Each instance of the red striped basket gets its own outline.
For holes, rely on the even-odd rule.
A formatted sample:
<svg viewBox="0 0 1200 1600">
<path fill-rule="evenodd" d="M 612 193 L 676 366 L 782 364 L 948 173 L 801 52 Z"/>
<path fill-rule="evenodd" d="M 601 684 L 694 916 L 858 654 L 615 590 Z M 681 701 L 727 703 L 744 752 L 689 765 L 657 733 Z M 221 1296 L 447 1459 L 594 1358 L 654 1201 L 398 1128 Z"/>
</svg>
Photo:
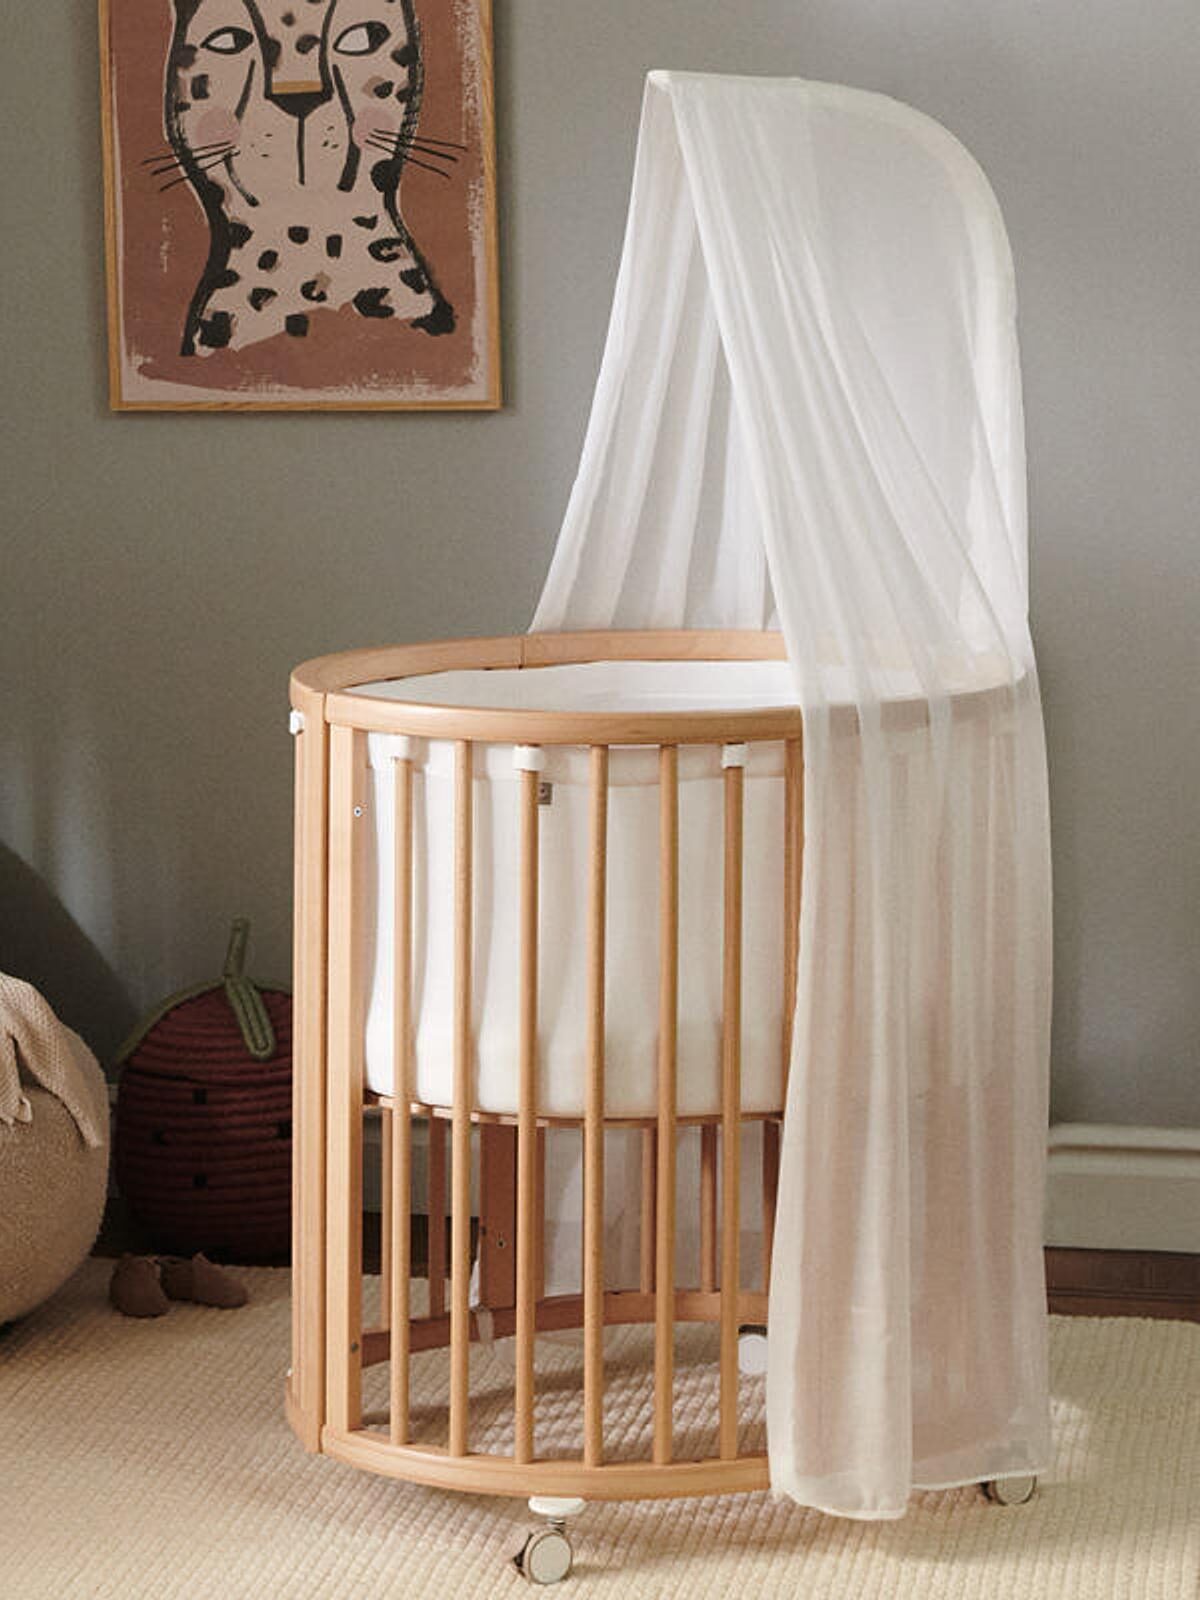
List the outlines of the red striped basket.
<svg viewBox="0 0 1200 1600">
<path fill-rule="evenodd" d="M 174 996 L 148 1018 L 122 1052 L 116 1119 L 114 1162 L 118 1191 L 159 1249 L 184 1255 L 203 1250 L 209 1257 L 246 1263 L 286 1261 L 289 1252 L 292 1128 L 291 995 L 280 989 L 261 990 L 242 974 L 248 924 L 240 919 L 233 927 L 224 975 L 218 982 Z"/>
</svg>

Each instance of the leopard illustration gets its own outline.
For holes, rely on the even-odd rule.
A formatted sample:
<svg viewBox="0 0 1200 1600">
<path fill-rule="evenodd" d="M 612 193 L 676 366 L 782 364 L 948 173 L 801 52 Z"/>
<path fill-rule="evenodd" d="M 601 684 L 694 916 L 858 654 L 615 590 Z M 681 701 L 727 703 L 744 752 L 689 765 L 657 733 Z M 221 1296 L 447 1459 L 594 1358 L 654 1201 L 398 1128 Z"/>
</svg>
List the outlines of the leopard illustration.
<svg viewBox="0 0 1200 1600">
<path fill-rule="evenodd" d="M 431 336 L 450 333 L 455 315 L 402 219 L 397 196 L 408 163 L 443 173 L 459 146 L 417 135 L 423 80 L 421 40 L 412 0 L 174 0 L 174 28 L 166 71 L 165 118 L 174 182 L 189 182 L 206 214 L 210 233 L 209 252 L 184 320 L 182 354 L 203 355 L 224 347 L 235 350 L 281 333 L 303 339 L 319 309 L 352 306 L 362 318 L 399 319 Z"/>
</svg>

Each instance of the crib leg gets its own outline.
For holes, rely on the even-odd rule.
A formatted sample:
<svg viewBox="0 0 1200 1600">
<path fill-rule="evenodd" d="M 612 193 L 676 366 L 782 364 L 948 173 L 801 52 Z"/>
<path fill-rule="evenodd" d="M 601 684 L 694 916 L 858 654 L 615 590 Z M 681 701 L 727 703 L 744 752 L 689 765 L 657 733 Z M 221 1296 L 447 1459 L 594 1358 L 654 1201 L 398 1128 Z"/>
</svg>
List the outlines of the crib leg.
<svg viewBox="0 0 1200 1600">
<path fill-rule="evenodd" d="M 573 1550 L 566 1532 L 566 1519 L 583 1511 L 584 1499 L 534 1496 L 528 1502 L 531 1513 L 545 1518 L 544 1525 L 529 1534 L 521 1550 L 513 1558 L 514 1565 L 529 1582 L 542 1585 L 557 1583 L 568 1576 L 572 1568 Z"/>
</svg>

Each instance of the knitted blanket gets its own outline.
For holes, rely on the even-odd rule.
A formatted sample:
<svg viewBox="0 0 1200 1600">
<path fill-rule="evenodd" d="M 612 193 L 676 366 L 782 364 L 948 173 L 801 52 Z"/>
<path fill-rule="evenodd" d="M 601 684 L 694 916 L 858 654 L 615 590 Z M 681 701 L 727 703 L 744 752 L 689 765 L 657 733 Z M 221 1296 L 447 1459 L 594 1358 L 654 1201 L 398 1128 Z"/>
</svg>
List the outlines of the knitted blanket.
<svg viewBox="0 0 1200 1600">
<path fill-rule="evenodd" d="M 81 1038 L 59 1020 L 46 1000 L 32 985 L 9 975 L 0 974 L 0 1126 L 31 1122 L 33 1111 L 23 1084 L 32 1083 L 54 1096 L 69 1112 L 86 1147 L 97 1148 L 104 1144 L 107 1112 L 95 1057 Z"/>
</svg>

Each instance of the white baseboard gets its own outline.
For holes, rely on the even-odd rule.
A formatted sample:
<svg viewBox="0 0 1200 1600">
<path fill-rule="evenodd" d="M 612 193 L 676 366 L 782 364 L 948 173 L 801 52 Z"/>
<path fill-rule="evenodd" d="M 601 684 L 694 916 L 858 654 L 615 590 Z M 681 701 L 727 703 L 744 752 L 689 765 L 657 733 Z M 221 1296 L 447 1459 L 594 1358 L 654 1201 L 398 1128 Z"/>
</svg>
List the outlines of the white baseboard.
<svg viewBox="0 0 1200 1600">
<path fill-rule="evenodd" d="M 1168 1129 L 1090 1124 L 1058 1124 L 1050 1129 L 1046 1215 L 1046 1243 L 1063 1247 L 1200 1253 L 1200 1129 Z"/>
</svg>

